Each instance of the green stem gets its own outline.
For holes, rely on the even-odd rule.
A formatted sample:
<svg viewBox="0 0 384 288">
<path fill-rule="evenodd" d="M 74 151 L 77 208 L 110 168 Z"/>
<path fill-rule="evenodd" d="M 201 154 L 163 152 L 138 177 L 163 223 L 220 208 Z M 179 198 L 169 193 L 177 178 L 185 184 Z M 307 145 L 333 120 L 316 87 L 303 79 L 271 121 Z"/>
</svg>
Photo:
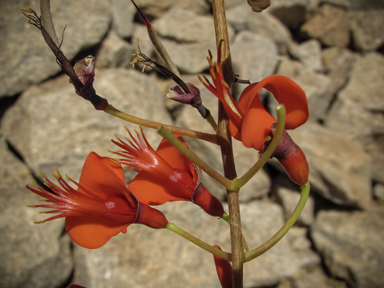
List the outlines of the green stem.
<svg viewBox="0 0 384 288">
<path fill-rule="evenodd" d="M 174 126 L 168 125 L 136 117 L 125 113 L 115 108 L 111 105 L 109 105 L 105 108 L 104 112 L 129 122 L 137 124 L 142 126 L 151 128 L 158 129 L 163 126 L 168 130 L 174 133 L 190 137 L 200 139 L 217 145 L 217 135 L 211 134 L 195 131 Z"/>
<path fill-rule="evenodd" d="M 216 133 L 217 129 L 217 124 L 212 115 L 211 114 L 207 117 L 206 121 L 207 119 L 207 121 L 211 126 L 214 130 Z"/>
<path fill-rule="evenodd" d="M 231 254 L 218 249 L 197 238 L 194 236 L 183 230 L 174 224 L 169 222 L 166 228 L 173 232 L 177 234 L 196 245 L 210 253 L 219 257 L 226 260 L 231 261 Z"/>
<path fill-rule="evenodd" d="M 277 122 L 276 133 L 267 149 L 261 156 L 254 166 L 249 169 L 243 176 L 239 178 L 234 180 L 234 184 L 237 190 L 242 187 L 260 170 L 271 157 L 273 153 L 277 147 L 283 134 L 285 126 L 285 120 L 286 112 L 285 108 L 283 104 L 279 104 L 276 108 L 277 114 Z"/>
<path fill-rule="evenodd" d="M 288 219 L 279 231 L 267 241 L 263 244 L 252 251 L 246 252 L 245 257 L 245 262 L 250 261 L 261 255 L 273 247 L 277 242 L 281 240 L 284 236 L 294 224 L 300 215 L 305 205 L 309 195 L 310 189 L 310 184 L 308 181 L 305 185 L 301 186 L 301 196 L 296 208 Z"/>
<path fill-rule="evenodd" d="M 233 188 L 233 181 L 226 178 L 219 173 L 211 167 L 206 163 L 198 156 L 191 150 L 187 147 L 178 139 L 173 134 L 173 133 L 164 126 L 161 126 L 158 132 L 161 136 L 165 138 L 185 156 L 194 163 L 201 169 L 218 182 L 225 187 Z"/>
</svg>

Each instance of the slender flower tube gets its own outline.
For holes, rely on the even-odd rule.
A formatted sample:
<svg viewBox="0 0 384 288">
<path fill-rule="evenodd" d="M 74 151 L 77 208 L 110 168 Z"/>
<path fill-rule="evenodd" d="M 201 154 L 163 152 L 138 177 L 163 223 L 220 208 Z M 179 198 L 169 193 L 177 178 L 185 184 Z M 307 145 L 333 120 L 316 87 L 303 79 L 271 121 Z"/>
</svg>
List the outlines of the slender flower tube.
<svg viewBox="0 0 384 288">
<path fill-rule="evenodd" d="M 232 266 L 230 262 L 215 255 L 213 255 L 217 273 L 218 275 L 219 280 L 221 284 L 222 288 L 231 288 L 232 286 L 232 276 L 233 270 Z M 214 247 L 220 250 L 222 250 L 218 245 L 214 245 Z"/>
<path fill-rule="evenodd" d="M 307 121 L 309 114 L 307 99 L 305 93 L 297 84 L 287 77 L 279 75 L 268 76 L 259 82 L 251 84 L 245 88 L 240 97 L 238 103 L 235 102 L 224 79 L 221 62 L 220 47 L 218 48 L 218 59 L 217 63 L 213 63 L 211 53 L 208 59 L 210 67 L 210 72 L 213 83 L 212 85 L 206 77 L 200 79 L 208 90 L 210 90 L 221 101 L 230 120 L 229 127 L 232 136 L 243 143 L 245 147 L 250 147 L 262 152 L 267 148 L 273 133 L 271 133 L 272 126 L 276 121 L 265 108 L 260 101 L 258 93 L 263 87 L 271 92 L 279 103 L 284 105 L 286 109 L 286 116 L 285 129 L 294 129 L 302 125 Z M 272 156 L 277 158 L 293 181 L 300 185 L 304 185 L 308 180 L 308 164 L 304 155 L 300 149 L 285 132 L 283 137 L 287 137 L 286 141 L 281 141 L 275 152 Z M 286 165 L 289 161 L 286 159 L 295 160 L 296 163 L 300 162 L 300 177 L 295 177 L 298 169 L 290 170 L 294 165 Z M 294 146 L 294 150 L 286 148 Z M 300 154 L 300 159 L 295 157 Z M 299 149 L 301 153 L 296 153 Z M 285 158 L 285 162 L 280 160 Z M 285 149 L 282 145 L 286 145 Z"/>
<path fill-rule="evenodd" d="M 52 203 L 54 204 L 32 205 L 28 207 L 39 207 L 52 209 L 54 210 L 41 212 L 44 213 L 61 213 L 47 219 L 34 223 L 42 223 L 60 218 L 65 217 L 65 227 L 70 237 L 79 245 L 86 248 L 93 249 L 101 247 L 112 237 L 121 232 L 126 233 L 128 226 L 133 223 L 143 224 L 156 229 L 165 228 L 168 222 L 164 215 L 159 211 L 139 202 L 136 198 L 128 189 L 124 180 L 124 173 L 122 167 L 107 157 L 102 157 L 93 152 L 88 155 L 83 168 L 79 183 L 76 182 L 67 176 L 68 180 L 75 184 L 79 188 L 75 191 L 63 178 L 57 169 L 57 175 L 54 175 L 60 186 L 53 183 L 46 176 L 42 174 L 46 181 L 45 185 L 51 189 L 53 193 L 43 189 L 35 185 L 35 188 L 27 187 L 31 191 L 44 198 L 43 201 Z"/>
<path fill-rule="evenodd" d="M 140 202 L 150 205 L 160 205 L 167 202 L 178 201 L 190 201 L 198 205 L 207 213 L 213 216 L 220 217 L 225 213 L 221 202 L 206 189 L 201 182 L 202 174 L 201 170 L 182 154 L 165 139 L 162 140 L 156 152 L 148 142 L 142 130 L 141 136 L 136 130 L 137 138 L 136 140 L 128 129 L 131 139 L 125 138 L 128 142 L 127 143 L 117 137 L 118 141 L 112 140 L 112 142 L 124 150 L 113 152 L 123 158 L 116 159 L 119 163 L 126 166 L 135 171 L 139 171 L 138 175 L 132 180 L 128 186 L 129 190 L 132 191 Z M 188 146 L 180 135 L 176 135 L 184 145 Z"/>
</svg>

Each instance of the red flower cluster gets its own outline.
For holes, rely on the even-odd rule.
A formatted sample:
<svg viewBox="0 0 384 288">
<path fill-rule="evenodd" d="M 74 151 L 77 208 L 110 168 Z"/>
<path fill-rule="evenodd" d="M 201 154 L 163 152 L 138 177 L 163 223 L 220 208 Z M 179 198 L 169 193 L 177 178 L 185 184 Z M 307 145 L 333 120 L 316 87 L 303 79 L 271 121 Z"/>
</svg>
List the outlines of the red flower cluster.
<svg viewBox="0 0 384 288">
<path fill-rule="evenodd" d="M 221 202 L 206 189 L 201 182 L 202 173 L 201 170 L 182 154 L 164 138 L 156 151 L 151 147 L 143 133 L 141 139 L 139 133 L 136 140 L 128 130 L 131 140 L 128 138 L 129 144 L 120 139 L 111 141 L 124 150 L 115 153 L 123 158 L 117 160 L 121 164 L 127 166 L 135 171 L 140 171 L 136 177 L 132 180 L 128 186 L 129 190 L 132 191 L 140 202 L 150 205 L 159 205 L 173 201 L 190 201 L 198 205 L 207 213 L 213 216 L 220 217 L 225 213 Z M 176 135 L 179 140 L 188 147 L 188 146 L 181 136 Z"/>
<path fill-rule="evenodd" d="M 42 223 L 59 218 L 65 217 L 65 227 L 70 237 L 79 245 L 91 249 L 95 249 L 101 247 L 112 237 L 121 232 L 126 233 L 128 226 L 133 223 L 143 224 L 156 229 L 165 228 L 168 222 L 164 215 L 159 211 L 145 204 L 139 202 L 136 198 L 128 189 L 125 183 L 123 170 L 121 166 L 111 161 L 112 159 L 106 157 L 102 157 L 93 152 L 87 157 L 84 165 L 79 183 L 67 178 L 79 188 L 76 190 L 69 185 L 57 171 L 58 175 L 54 175 L 60 186 L 53 183 L 45 176 L 46 184 L 53 192 L 53 193 L 43 189 L 35 185 L 36 189 L 27 186 L 28 189 L 44 198 L 44 201 L 53 203 L 55 204 L 47 204 L 31 206 L 29 207 L 40 207 L 54 209 L 44 213 L 61 213 L 42 221 L 36 223 Z"/>
<path fill-rule="evenodd" d="M 212 63 L 212 55 L 208 58 L 213 86 L 206 77 L 200 79 L 208 90 L 212 92 L 222 103 L 229 118 L 229 126 L 231 134 L 234 138 L 240 141 L 247 147 L 251 147 L 262 152 L 266 149 L 269 143 L 266 140 L 268 136 L 273 137 L 274 135 L 273 125 L 276 121 L 265 108 L 260 101 L 258 93 L 263 87 L 271 92 L 279 103 L 284 105 L 286 109 L 286 116 L 285 129 L 294 129 L 302 125 L 307 121 L 309 114 L 307 98 L 304 92 L 297 84 L 287 77 L 279 75 L 274 75 L 267 77 L 259 82 L 251 84 L 243 91 L 239 99 L 238 103 L 235 102 L 224 79 L 222 68 L 220 51 L 222 47 L 218 47 L 218 59 L 217 63 Z M 307 161 L 302 151 L 291 139 L 287 133 L 284 133 L 285 140 L 281 141 L 273 156 L 276 157 L 283 166 L 292 180 L 300 185 L 304 185 L 308 180 L 308 174 L 309 170 Z"/>
<path fill-rule="evenodd" d="M 112 237 L 121 232 L 126 233 L 128 226 L 133 223 L 143 224 L 156 229 L 165 228 L 168 222 L 164 215 L 159 211 L 150 207 L 149 205 L 160 205 L 170 201 L 190 201 L 198 205 L 210 215 L 220 217 L 225 213 L 221 202 L 210 193 L 201 183 L 201 171 L 166 140 L 162 141 L 157 151 L 153 150 L 143 134 L 136 139 L 129 133 L 132 139 L 128 139 L 130 145 L 121 140 L 112 142 L 125 150 L 115 153 L 123 157 L 119 162 L 107 157 L 102 157 L 93 152 L 87 157 L 82 172 L 79 183 L 67 178 L 77 186 L 77 190 L 71 187 L 63 178 L 58 171 L 55 176 L 60 186 L 56 185 L 43 175 L 46 180 L 46 184 L 54 193 L 50 192 L 35 185 L 36 188 L 26 187 L 31 191 L 45 198 L 44 201 L 54 204 L 33 205 L 29 207 L 38 207 L 54 209 L 44 213 L 61 213 L 38 223 L 42 223 L 59 218 L 65 217 L 65 227 L 70 237 L 81 246 L 92 249 L 101 247 Z M 123 168 L 120 164 L 127 165 L 132 169 L 140 172 L 128 186 L 125 183 Z M 183 143 L 187 145 L 179 135 L 178 137 Z"/>
</svg>

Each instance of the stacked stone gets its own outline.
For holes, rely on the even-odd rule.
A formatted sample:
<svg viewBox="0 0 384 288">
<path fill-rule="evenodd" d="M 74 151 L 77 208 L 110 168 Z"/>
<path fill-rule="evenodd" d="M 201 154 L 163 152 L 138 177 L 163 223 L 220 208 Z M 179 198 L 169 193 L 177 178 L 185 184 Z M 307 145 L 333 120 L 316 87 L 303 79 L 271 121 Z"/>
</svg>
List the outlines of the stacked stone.
<svg viewBox="0 0 384 288">
<path fill-rule="evenodd" d="M 311 197 L 295 226 L 281 242 L 263 256 L 245 265 L 244 278 L 246 287 L 383 287 L 384 251 L 384 88 L 384 3 L 372 0 L 272 0 L 271 7 L 259 14 L 253 12 L 245 0 L 227 0 L 226 10 L 234 71 L 241 78 L 256 82 L 271 74 L 280 74 L 290 77 L 302 87 L 308 96 L 310 111 L 310 122 L 289 134 L 307 155 L 310 166 Z M 99 250 L 86 250 L 72 243 L 64 231 L 63 220 L 34 226 L 33 221 L 41 220 L 34 209 L 25 207 L 38 201 L 24 186 L 41 180 L 39 170 L 48 175 L 56 168 L 75 179 L 79 176 L 86 156 L 91 151 L 107 156 L 107 149 L 115 149 L 110 141 L 114 134 L 125 137 L 124 126 L 134 129 L 138 127 L 94 110 L 91 105 L 77 96 L 36 28 L 28 24 L 19 9 L 25 7 L 17 1 L 5 0 L 0 11 L 0 64 L 0 111 L 1 115 L 0 146 L 0 257 L 0 287 L 65 287 L 72 281 L 90 288 L 111 287 L 220 287 L 211 256 L 171 233 L 132 225 L 126 234 L 115 237 Z M 210 127 L 192 108 L 171 104 L 163 97 L 173 84 L 147 67 L 146 73 L 130 68 L 130 64 L 139 37 L 141 51 L 154 59 L 158 58 L 133 6 L 125 0 L 68 0 L 65 5 L 53 0 L 51 6 L 57 34 L 61 35 L 66 23 L 62 49 L 70 60 L 78 60 L 90 54 L 96 55 L 96 75 L 94 84 L 96 91 L 118 109 L 139 117 L 210 133 Z M 138 0 L 137 4 L 152 22 L 185 81 L 195 84 L 200 90 L 204 104 L 217 116 L 217 99 L 205 89 L 195 75 L 208 73 L 207 50 L 216 51 L 210 3 L 203 0 L 170 1 Z M 299 188 L 292 184 L 276 162 L 271 161 L 241 190 L 240 199 L 244 234 L 251 248 L 262 244 L 281 227 L 299 201 Z M 225 223 L 207 216 L 191 203 L 172 203 L 161 208 L 169 220 L 211 244 L 218 244 L 225 250 L 230 251 L 229 230 Z M 212 167 L 222 171 L 219 148 L 203 142 L 185 139 Z M 234 141 L 235 158 L 239 176 L 244 174 L 258 158 L 257 153 Z M 226 195 L 222 187 L 205 175 L 202 182 L 225 203 Z M 154 130 L 145 129 L 148 140 L 155 146 L 161 140 Z M 264 101 L 272 111 L 275 103 L 269 93 L 263 93 Z M 235 84 L 233 93 L 238 96 L 244 88 L 244 84 Z M 38 10 L 38 0 L 28 1 L 31 8 Z"/>
</svg>

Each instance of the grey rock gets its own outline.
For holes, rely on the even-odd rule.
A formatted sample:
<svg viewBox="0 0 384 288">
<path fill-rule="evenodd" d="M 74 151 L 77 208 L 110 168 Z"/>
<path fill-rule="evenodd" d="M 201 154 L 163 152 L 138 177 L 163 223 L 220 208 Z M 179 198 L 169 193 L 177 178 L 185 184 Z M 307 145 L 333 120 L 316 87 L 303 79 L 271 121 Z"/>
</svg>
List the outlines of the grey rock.
<svg viewBox="0 0 384 288">
<path fill-rule="evenodd" d="M 299 190 L 296 191 L 292 189 L 284 187 L 277 187 L 277 195 L 283 207 L 284 211 L 285 220 L 287 220 L 291 215 L 299 202 L 300 196 Z M 302 225 L 309 226 L 313 223 L 314 219 L 314 202 L 313 198 L 309 197 L 305 206 L 302 212 L 298 218 L 296 222 L 298 225 Z"/>
<path fill-rule="evenodd" d="M 138 129 L 138 126 L 95 110 L 91 105 L 75 94 L 73 86 L 68 83 L 68 77 L 64 76 L 46 82 L 38 86 L 33 87 L 26 91 L 12 108 L 8 110 L 2 122 L 2 129 L 5 137 L 23 157 L 36 176 L 40 177 L 38 170 L 44 171 L 46 174 L 54 172 L 56 167 L 76 180 L 79 175 L 86 156 L 92 151 L 104 156 L 110 155 L 106 149 L 119 150 L 110 141 L 115 133 L 123 137 L 127 136 L 124 126 L 133 129 Z M 106 97 L 111 105 L 132 115 L 164 123 L 171 124 L 172 120 L 163 106 L 161 91 L 155 81 L 134 70 L 112 69 L 101 71 L 96 71 L 95 88 L 99 95 Z M 160 137 L 155 131 L 146 129 L 146 135 L 150 143 L 160 143 Z M 156 112 L 152 112 L 155 106 Z"/>
<path fill-rule="evenodd" d="M 164 38 L 163 43 L 176 66 L 183 72 L 193 74 L 199 73 L 208 68 L 208 63 L 206 59 L 208 48 L 212 51 L 215 58 L 216 58 L 216 46 L 213 21 L 212 17 L 208 16 L 201 16 L 186 10 L 174 8 L 167 13 L 161 18 L 154 22 L 153 25 L 156 29 L 159 35 Z M 234 35 L 234 30 L 228 27 L 229 38 L 231 42 Z"/>
<path fill-rule="evenodd" d="M 348 46 L 350 39 L 348 18 L 345 9 L 331 5 L 326 3 L 320 7 L 319 11 L 312 17 L 307 20 L 300 28 L 302 32 L 307 34 L 310 38 L 314 38 L 319 40 L 323 44 L 327 46 L 345 47 Z"/>
<path fill-rule="evenodd" d="M 370 53 L 369 54 L 356 60 L 353 66 L 348 84 L 338 97 L 341 99 L 347 99 L 365 109 L 373 111 L 384 111 L 384 58 L 380 53 Z"/>
<path fill-rule="evenodd" d="M 320 0 L 320 3 L 318 4 L 328 3 L 334 6 L 338 6 L 344 8 L 348 10 L 350 7 L 351 3 L 350 2 L 352 1 L 348 0 Z"/>
<path fill-rule="evenodd" d="M 226 17 L 228 22 L 234 27 L 236 31 L 248 30 L 256 34 L 273 40 L 276 44 L 278 48 L 280 54 L 286 54 L 289 45 L 292 41 L 290 32 L 282 22 L 272 15 L 268 13 L 256 13 L 251 10 L 249 6 L 243 0 L 243 4 L 235 7 L 226 11 Z"/>
<path fill-rule="evenodd" d="M 36 209 L 26 207 L 27 205 L 38 204 L 39 197 L 25 188 L 2 188 L 0 190 L 0 232 L 2 236 L 0 240 L 0 257 L 5 260 L 0 262 L 0 286 L 9 288 L 23 287 L 30 288 L 34 287 L 43 288 L 58 287 L 64 284 L 69 278 L 73 268 L 70 247 L 69 236 L 61 236 L 64 228 L 64 222 L 61 220 L 57 220 L 38 225 L 33 224 L 33 221 L 41 220 L 49 217 L 43 217 L 39 216 Z"/>
<path fill-rule="evenodd" d="M 379 183 L 380 184 L 376 184 L 373 188 L 373 195 L 378 199 L 379 199 L 383 201 L 384 199 L 384 185 Z"/>
<path fill-rule="evenodd" d="M 383 71 L 384 57 L 376 53 L 371 53 L 363 57 L 359 57 L 355 62 L 352 69 L 349 81 L 345 87 L 338 95 L 325 120 L 326 126 L 349 139 L 357 140 L 361 143 L 366 151 L 368 151 L 372 159 L 372 178 L 384 184 L 384 173 L 382 169 L 384 156 L 382 141 L 384 133 L 384 116 L 382 112 L 384 104 L 383 99 Z"/>
<path fill-rule="evenodd" d="M 274 73 L 278 62 L 277 48 L 273 41 L 267 38 L 245 31 L 237 34 L 231 49 L 234 73 L 240 75 L 240 78 L 250 80 L 252 83 L 260 81 L 264 78 Z M 232 93 L 235 95 L 240 95 L 246 85 L 241 84 L 234 86 L 237 89 Z M 245 65 L 245 63 L 249 63 L 251 65 Z"/>
<path fill-rule="evenodd" d="M 372 51 L 376 50 L 383 45 L 384 41 L 383 28 L 384 30 L 384 7 L 380 10 L 358 11 L 352 11 L 348 12 L 348 16 L 351 29 L 354 47 L 355 47 L 360 51 Z"/>
<path fill-rule="evenodd" d="M 134 26 L 133 22 L 135 13 L 136 13 L 136 9 L 133 4 L 127 1 L 121 0 L 108 0 L 111 2 L 112 20 L 112 29 L 116 32 L 118 36 L 122 38 L 126 38 L 131 37 L 134 30 Z"/>
<path fill-rule="evenodd" d="M 173 8 L 178 8 L 186 10 L 201 15 L 209 13 L 210 5 L 204 0 L 190 0 L 180 1 L 164 0 L 160 1 L 154 0 L 141 0 L 136 3 L 141 10 L 147 18 L 151 19 L 152 18 L 159 18 L 163 16 L 167 12 Z"/>
<path fill-rule="evenodd" d="M 17 159 L 9 149 L 5 139 L 2 137 L 0 137 L 0 180 L 1 178 L 0 184 L 0 188 L 10 188 L 25 187 L 26 184 L 32 184 L 32 178 L 28 169 L 19 159 Z"/>
<path fill-rule="evenodd" d="M 322 59 L 326 75 L 330 77 L 331 83 L 331 94 L 334 95 L 345 85 L 352 69 L 354 62 L 357 56 L 347 49 L 335 47 L 331 47 L 326 49 L 322 50 Z"/>
<path fill-rule="evenodd" d="M 309 270 L 295 278 L 291 280 L 291 288 L 306 288 L 310 287 L 323 288 L 347 288 L 347 284 L 343 281 L 333 278 L 329 278 L 325 273 L 321 267 L 316 267 L 316 268 Z M 278 286 L 278 288 L 284 288 L 279 286 Z"/>
<path fill-rule="evenodd" d="M 306 67 L 298 61 L 293 61 L 285 58 L 281 62 L 278 69 L 277 74 L 281 74 L 290 78 L 298 84 L 304 91 L 308 99 L 309 109 L 309 115 L 310 119 L 319 119 L 323 117 L 329 106 L 332 99 L 332 95 L 330 89 L 331 82 L 329 78 L 322 74 L 316 73 L 311 69 Z"/>
<path fill-rule="evenodd" d="M 288 132 L 297 145 L 302 149 L 306 156 L 310 167 L 309 181 L 311 182 L 313 191 L 314 191 L 333 202 L 341 205 L 358 207 L 366 209 L 369 207 L 371 199 L 371 187 L 370 158 L 359 143 L 348 140 L 336 133 L 314 123 L 307 123 L 298 129 Z"/>
<path fill-rule="evenodd" d="M 266 10 L 282 21 L 287 27 L 291 28 L 296 29 L 306 20 L 308 12 L 311 12 L 317 9 L 318 4 L 318 0 L 276 0 L 271 2 L 271 6 Z"/>
<path fill-rule="evenodd" d="M 315 39 L 311 39 L 299 45 L 290 45 L 290 54 L 295 58 L 301 62 L 304 66 L 309 68 L 314 71 L 321 72 L 323 69 L 321 58 L 322 54 L 321 53 L 321 45 L 319 41 Z"/>
<path fill-rule="evenodd" d="M 110 286 L 115 287 L 128 284 L 135 287 L 157 287 L 162 286 L 171 287 L 220 287 L 214 267 L 212 256 L 169 231 L 161 230 L 154 230 L 138 225 L 131 225 L 126 235 L 119 235 L 110 240 L 103 248 L 95 250 L 87 250 L 75 245 L 76 261 L 84 270 L 77 270 L 74 282 L 92 288 Z M 269 283 L 277 283 L 282 279 L 297 273 L 301 268 L 313 266 L 319 263 L 319 257 L 310 250 L 310 242 L 301 234 L 294 231 L 281 240 L 274 248 L 258 259 L 248 263 L 244 266 L 245 272 L 245 286 L 258 286 Z M 197 207 L 190 203 L 176 202 L 167 204 L 161 207 L 169 220 L 188 232 L 193 234 L 210 244 L 218 244 L 225 252 L 230 250 L 229 229 L 225 222 L 206 215 Z M 281 209 L 278 205 L 265 203 L 253 203 L 241 206 L 243 223 L 243 231 L 250 247 L 254 247 L 261 244 L 275 233 L 283 223 Z M 82 281 L 77 281 L 78 277 L 82 276 Z"/>
<path fill-rule="evenodd" d="M 37 0 L 23 4 L 18 1 L 7 0 L 2 2 L 2 8 L 0 14 L 0 32 L 2 36 L 0 39 L 0 48 L 2 52 L 0 56 L 0 65 L 2 68 L 0 74 L 0 96 L 11 96 L 21 92 L 32 84 L 36 84 L 60 71 L 53 54 L 45 42 L 40 32 L 36 27 L 27 24 L 27 20 L 18 9 L 31 7 L 38 11 L 39 5 Z M 107 32 L 111 18 L 109 1 L 105 0 L 94 0 L 90 1 L 80 0 L 72 0 L 63 5 L 59 5 L 58 1 L 52 2 L 51 4 L 53 19 L 59 39 L 66 24 L 69 24 L 65 30 L 65 36 L 61 49 L 70 61 L 81 50 L 89 47 L 98 43 Z"/>
<path fill-rule="evenodd" d="M 260 169 L 251 179 L 241 188 L 239 196 L 240 202 L 245 203 L 255 199 L 266 198 L 268 194 L 271 190 L 271 180 L 267 173 L 266 173 L 264 169 Z M 259 155 L 257 151 L 253 149 L 244 147 L 242 143 L 236 140 L 233 140 L 234 153 L 235 161 L 238 177 L 242 176 L 256 163 L 259 158 Z"/>
<path fill-rule="evenodd" d="M 95 64 L 97 68 L 125 68 L 129 67 L 132 61 L 133 57 L 133 53 L 136 52 L 137 48 L 135 48 L 127 42 L 123 40 L 114 32 L 110 31 L 107 37 L 104 39 L 96 56 L 96 62 Z"/>
<path fill-rule="evenodd" d="M 384 238 L 384 217 L 382 207 L 373 207 L 368 212 L 356 212 L 321 211 L 317 216 L 316 221 L 312 228 L 311 234 L 316 248 L 322 255 L 326 266 L 333 275 L 345 279 L 351 287 L 383 287 L 384 281 L 382 274 L 384 263 L 384 251 L 382 243 Z"/>
<path fill-rule="evenodd" d="M 135 29 L 132 38 L 132 45 L 135 45 L 136 48 L 137 41 L 139 41 L 139 45 L 141 52 L 149 57 L 151 57 L 154 52 L 154 47 L 149 37 L 148 32 L 148 31 L 145 25 L 135 24 Z M 135 52 L 138 52 L 138 49 L 136 49 Z"/>
<path fill-rule="evenodd" d="M 350 4 L 349 9 L 352 10 L 369 10 L 384 9 L 384 4 L 382 1 L 378 0 L 349 0 Z"/>
<path fill-rule="evenodd" d="M 376 184 L 373 189 L 373 195 L 378 199 L 383 201 L 384 199 L 384 185 L 379 183 L 380 184 Z"/>
</svg>

